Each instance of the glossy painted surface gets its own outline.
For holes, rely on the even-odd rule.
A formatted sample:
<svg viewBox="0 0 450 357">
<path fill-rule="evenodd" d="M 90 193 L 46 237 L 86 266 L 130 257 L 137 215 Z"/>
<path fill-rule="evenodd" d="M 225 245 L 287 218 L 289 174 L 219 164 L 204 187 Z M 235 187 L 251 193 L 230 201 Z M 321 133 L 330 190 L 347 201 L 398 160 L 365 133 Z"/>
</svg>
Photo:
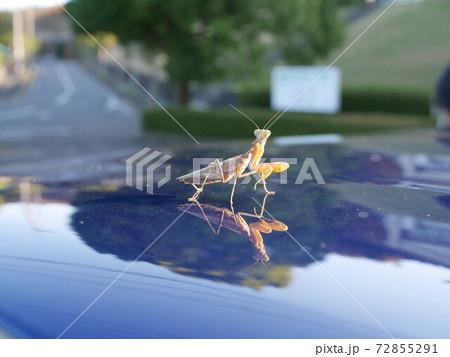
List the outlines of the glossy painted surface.
<svg viewBox="0 0 450 357">
<path fill-rule="evenodd" d="M 99 158 L 95 175 L 69 175 L 71 179 L 50 180 L 52 167 L 33 178 L 30 174 L 0 171 L 0 328 L 17 337 L 56 338 L 153 242 L 158 239 L 127 272 L 64 334 L 63 338 L 169 338 L 173 337 L 190 338 L 362 338 L 389 337 L 386 330 L 395 337 L 450 338 L 448 299 L 450 292 L 450 148 L 446 140 L 437 140 L 431 133 L 399 137 L 392 135 L 347 140 L 337 145 L 275 147 L 269 140 L 266 158 L 298 158 L 299 165 L 291 164 L 284 186 L 275 174 L 267 184 L 278 193 L 267 198 L 265 215 L 289 226 L 288 232 L 261 233 L 270 262 L 253 264 L 255 252 L 250 240 L 229 222 L 216 236 L 202 216 L 185 213 L 180 209 L 192 192 L 190 187 L 174 181 L 162 187 L 152 196 L 125 186 L 123 158 L 128 156 Z M 172 152 L 172 178 L 190 170 L 191 158 L 186 152 L 198 157 L 231 156 L 236 154 L 249 143 L 238 143 L 230 150 L 221 145 L 200 151 L 185 147 Z M 209 218 L 228 208 L 230 185 L 208 186 L 199 202 L 209 205 Z M 234 212 L 252 213 L 264 199 L 261 187 L 255 192 L 252 184 L 238 187 Z M 313 181 L 295 185 L 303 159 L 313 157 L 327 184 L 319 185 Z M 248 224 L 259 222 L 256 218 L 243 215 Z"/>
</svg>

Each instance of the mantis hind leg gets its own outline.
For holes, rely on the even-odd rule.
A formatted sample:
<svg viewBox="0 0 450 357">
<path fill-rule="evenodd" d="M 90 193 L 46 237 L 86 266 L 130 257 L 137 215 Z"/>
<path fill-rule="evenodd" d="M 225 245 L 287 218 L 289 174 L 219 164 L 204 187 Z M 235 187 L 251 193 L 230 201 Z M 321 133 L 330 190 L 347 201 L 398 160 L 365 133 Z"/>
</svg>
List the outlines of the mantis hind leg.
<svg viewBox="0 0 450 357">
<path fill-rule="evenodd" d="M 234 213 L 233 199 L 236 185 L 238 178 L 236 175 L 232 190 L 230 198 L 230 206 L 233 213 Z"/>
<path fill-rule="evenodd" d="M 192 197 L 188 198 L 188 201 L 197 201 L 197 199 L 199 195 L 203 190 L 203 188 L 198 188 L 195 184 L 191 184 L 196 190 L 196 191 Z"/>
<path fill-rule="evenodd" d="M 217 158 L 214 162 L 209 165 L 210 167 L 207 174 L 200 187 L 197 187 L 194 183 L 190 184 L 196 189 L 196 191 L 192 197 L 187 200 L 189 201 L 196 201 L 201 192 L 203 192 L 203 188 L 214 165 L 216 165 L 218 168 L 223 180 L 223 172 L 218 159 Z"/>
</svg>

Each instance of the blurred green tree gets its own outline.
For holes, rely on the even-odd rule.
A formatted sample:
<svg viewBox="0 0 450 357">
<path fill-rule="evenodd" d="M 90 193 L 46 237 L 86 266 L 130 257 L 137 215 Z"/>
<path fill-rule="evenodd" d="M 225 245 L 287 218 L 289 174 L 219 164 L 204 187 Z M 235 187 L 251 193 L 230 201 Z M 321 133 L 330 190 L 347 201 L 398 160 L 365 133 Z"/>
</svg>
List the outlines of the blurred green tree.
<svg viewBox="0 0 450 357">
<path fill-rule="evenodd" d="M 90 32 L 113 32 L 124 43 L 136 41 L 142 44 L 148 49 L 165 53 L 168 58 L 166 69 L 172 81 L 179 86 L 180 104 L 184 105 L 188 103 L 190 85 L 194 82 L 205 82 L 223 78 L 249 78 L 263 68 L 264 61 L 269 55 L 290 64 L 308 63 L 318 56 L 326 55 L 331 49 L 339 44 L 342 37 L 342 24 L 337 12 L 337 0 L 280 0 L 276 2 L 268 0 L 216 0 L 212 1 L 196 0 L 72 0 L 67 6 L 67 10 Z M 74 25 L 75 31 L 83 31 Z"/>
<path fill-rule="evenodd" d="M 12 30 L 12 14 L 9 12 L 2 12 L 4 11 L 0 12 L 0 35 L 4 34 L 4 33 Z"/>
</svg>

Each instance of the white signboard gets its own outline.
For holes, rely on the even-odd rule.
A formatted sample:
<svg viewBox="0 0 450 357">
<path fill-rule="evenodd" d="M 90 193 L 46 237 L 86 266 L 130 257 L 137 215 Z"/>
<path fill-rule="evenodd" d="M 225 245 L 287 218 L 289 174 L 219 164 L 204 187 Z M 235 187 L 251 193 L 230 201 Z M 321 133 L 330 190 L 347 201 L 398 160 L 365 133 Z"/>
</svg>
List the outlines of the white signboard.
<svg viewBox="0 0 450 357">
<path fill-rule="evenodd" d="M 322 74 L 326 67 L 322 66 L 277 66 L 272 70 L 271 77 L 271 106 L 273 110 L 280 111 L 284 111 L 290 106 L 288 110 L 293 112 L 320 113 L 332 114 L 340 111 L 341 105 L 341 74 L 338 68 L 332 67 Z M 297 97 L 299 97 L 297 101 L 293 104 Z"/>
</svg>

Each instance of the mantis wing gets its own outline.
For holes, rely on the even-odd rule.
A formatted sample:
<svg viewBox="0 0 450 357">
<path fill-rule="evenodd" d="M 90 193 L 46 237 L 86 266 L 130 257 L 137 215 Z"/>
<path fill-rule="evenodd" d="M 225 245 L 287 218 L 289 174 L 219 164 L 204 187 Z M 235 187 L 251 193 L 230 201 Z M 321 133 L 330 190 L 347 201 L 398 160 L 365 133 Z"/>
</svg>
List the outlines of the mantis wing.
<svg viewBox="0 0 450 357">
<path fill-rule="evenodd" d="M 223 182 L 228 182 L 239 170 L 244 171 L 241 169 L 247 167 L 250 161 L 250 157 L 247 155 L 240 155 L 223 161 L 216 161 L 203 168 L 177 178 L 177 180 L 181 181 L 187 184 L 208 184 Z"/>
</svg>

